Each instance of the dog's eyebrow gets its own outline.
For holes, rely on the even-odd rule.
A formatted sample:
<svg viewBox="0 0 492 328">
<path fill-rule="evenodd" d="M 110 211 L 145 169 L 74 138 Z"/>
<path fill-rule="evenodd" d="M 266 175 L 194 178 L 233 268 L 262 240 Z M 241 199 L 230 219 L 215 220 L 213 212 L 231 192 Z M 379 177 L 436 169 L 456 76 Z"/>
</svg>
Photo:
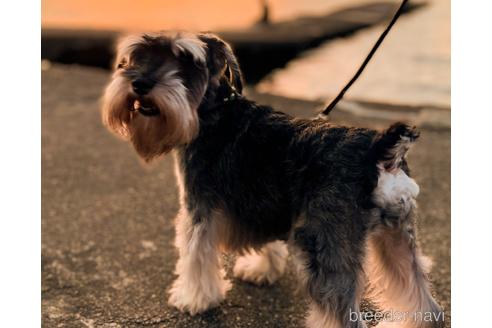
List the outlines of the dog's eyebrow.
<svg viewBox="0 0 492 328">
<path fill-rule="evenodd" d="M 195 36 L 187 36 L 183 37 L 178 37 L 174 42 L 174 44 L 179 52 L 187 52 L 191 54 L 195 60 L 203 63 L 206 62 L 206 44 Z M 176 52 L 175 55 L 179 55 Z"/>
<path fill-rule="evenodd" d="M 117 53 L 119 56 L 118 60 L 121 60 L 121 58 L 132 53 L 138 45 L 144 43 L 145 41 L 144 37 L 140 35 L 131 35 L 121 39 L 118 43 L 117 48 Z"/>
</svg>

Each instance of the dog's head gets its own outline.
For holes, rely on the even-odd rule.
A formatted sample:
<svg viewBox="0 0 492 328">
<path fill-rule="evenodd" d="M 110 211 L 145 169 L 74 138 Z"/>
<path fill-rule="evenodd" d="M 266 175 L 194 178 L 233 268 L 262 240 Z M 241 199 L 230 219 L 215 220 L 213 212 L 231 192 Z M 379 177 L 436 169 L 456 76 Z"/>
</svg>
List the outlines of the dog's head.
<svg viewBox="0 0 492 328">
<path fill-rule="evenodd" d="M 169 151 L 176 146 L 190 143 L 197 135 L 199 130 L 197 109 L 201 104 L 207 89 L 219 87 L 220 81 L 226 76 L 234 88 L 240 93 L 242 89 L 241 75 L 237 61 L 230 47 L 217 36 L 210 34 L 193 34 L 185 32 L 161 32 L 163 33 L 135 35 L 123 38 L 118 44 L 115 68 L 111 81 L 107 87 L 103 98 L 102 115 L 104 124 L 118 135 L 131 141 L 139 155 L 147 161 Z"/>
</svg>

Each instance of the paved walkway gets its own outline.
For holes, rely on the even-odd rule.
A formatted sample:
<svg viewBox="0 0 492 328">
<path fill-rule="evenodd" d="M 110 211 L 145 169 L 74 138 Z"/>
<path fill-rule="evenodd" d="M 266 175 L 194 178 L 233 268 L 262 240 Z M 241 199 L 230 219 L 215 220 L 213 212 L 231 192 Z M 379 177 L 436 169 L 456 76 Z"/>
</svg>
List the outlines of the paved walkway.
<svg viewBox="0 0 492 328">
<path fill-rule="evenodd" d="M 174 232 L 172 220 L 178 209 L 171 157 L 167 157 L 147 169 L 142 166 L 130 146 L 109 134 L 100 123 L 98 99 L 108 78 L 108 72 L 95 69 L 45 64 L 42 79 L 42 293 L 43 327 L 167 327 L 172 328 L 237 327 L 288 328 L 301 327 L 306 308 L 305 300 L 294 292 L 297 284 L 294 274 L 290 270 L 275 286 L 260 288 L 234 280 L 234 286 L 224 303 L 218 308 L 196 318 L 180 313 L 167 305 L 166 290 L 174 278 L 173 272 L 177 255 L 173 245 Z M 450 130 L 443 128 L 424 128 L 421 139 L 410 155 L 410 164 L 421 188 L 420 203 L 420 240 L 426 253 L 434 259 L 435 265 L 432 273 L 437 299 L 450 314 Z M 299 116 L 311 116 L 315 103 L 255 94 L 255 98 Z M 350 124 L 375 127 L 384 127 L 390 122 L 355 116 L 339 111 L 334 113 L 334 120 Z M 226 260 L 229 276 L 232 262 L 230 256 Z"/>
<path fill-rule="evenodd" d="M 450 0 L 430 0 L 427 6 L 401 17 L 362 75 L 346 95 L 346 99 L 405 106 L 450 108 Z M 329 99 L 335 95 L 353 75 L 384 28 L 386 24 L 382 26 L 361 31 L 347 38 L 329 42 L 322 46 L 289 63 L 285 69 L 278 70 L 263 80 L 257 88 L 261 91 L 302 99 Z"/>
</svg>

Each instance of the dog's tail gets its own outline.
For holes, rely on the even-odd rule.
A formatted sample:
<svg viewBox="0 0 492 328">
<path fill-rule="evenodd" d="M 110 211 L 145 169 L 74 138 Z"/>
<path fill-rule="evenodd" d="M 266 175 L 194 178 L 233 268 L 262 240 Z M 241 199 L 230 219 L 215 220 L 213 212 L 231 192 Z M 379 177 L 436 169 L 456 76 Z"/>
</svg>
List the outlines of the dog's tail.
<svg viewBox="0 0 492 328">
<path fill-rule="evenodd" d="M 413 179 L 408 176 L 409 172 L 405 160 L 405 156 L 412 143 L 418 138 L 419 134 L 414 127 L 410 127 L 402 123 L 396 123 L 377 136 L 370 151 L 370 155 L 378 170 L 378 178 L 377 187 L 372 191 L 374 204 L 383 211 L 383 219 L 387 219 L 400 220 L 409 213 L 416 197 L 419 192 L 419 188 Z"/>
<path fill-rule="evenodd" d="M 412 144 L 419 137 L 419 133 L 415 127 L 411 127 L 403 123 L 398 122 L 389 127 L 389 128 L 378 135 L 370 151 L 370 155 L 374 161 L 388 171 L 401 167 L 404 162 L 404 157 Z"/>
</svg>

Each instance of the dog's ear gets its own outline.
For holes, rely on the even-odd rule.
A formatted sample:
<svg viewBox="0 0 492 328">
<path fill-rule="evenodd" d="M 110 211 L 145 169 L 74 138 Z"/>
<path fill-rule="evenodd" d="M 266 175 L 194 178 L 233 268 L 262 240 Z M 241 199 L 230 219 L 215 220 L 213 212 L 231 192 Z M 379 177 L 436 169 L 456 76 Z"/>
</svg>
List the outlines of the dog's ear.
<svg viewBox="0 0 492 328">
<path fill-rule="evenodd" d="M 230 46 L 224 41 L 215 35 L 210 33 L 204 33 L 199 35 L 200 40 L 206 43 L 208 56 L 207 57 L 207 63 L 211 78 L 212 77 L 220 78 L 223 74 L 228 78 L 231 84 L 241 95 L 243 87 L 242 74 L 236 58 Z"/>
</svg>

